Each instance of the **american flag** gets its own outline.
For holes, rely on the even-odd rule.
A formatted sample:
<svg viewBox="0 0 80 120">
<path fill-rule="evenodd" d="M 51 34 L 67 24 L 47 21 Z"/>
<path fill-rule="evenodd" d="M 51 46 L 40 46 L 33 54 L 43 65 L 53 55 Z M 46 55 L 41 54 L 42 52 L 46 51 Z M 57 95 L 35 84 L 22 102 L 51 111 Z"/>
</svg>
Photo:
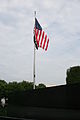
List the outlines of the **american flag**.
<svg viewBox="0 0 80 120">
<path fill-rule="evenodd" d="M 35 21 L 34 34 L 34 41 L 36 49 L 38 49 L 38 47 L 40 47 L 46 51 L 47 51 L 48 46 L 49 42 L 49 39 L 46 33 L 43 31 L 41 26 L 36 18 L 35 17 Z"/>
</svg>

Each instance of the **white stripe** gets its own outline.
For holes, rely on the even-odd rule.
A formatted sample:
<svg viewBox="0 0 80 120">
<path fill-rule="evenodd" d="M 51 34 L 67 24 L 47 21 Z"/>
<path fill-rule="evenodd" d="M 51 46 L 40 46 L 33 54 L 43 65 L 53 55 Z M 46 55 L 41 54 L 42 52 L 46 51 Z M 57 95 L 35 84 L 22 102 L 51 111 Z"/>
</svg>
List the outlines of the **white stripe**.
<svg viewBox="0 0 80 120">
<path fill-rule="evenodd" d="M 44 48 L 45 49 L 46 49 L 48 38 L 47 36 L 46 42 Z"/>
<path fill-rule="evenodd" d="M 38 32 L 38 36 L 37 37 L 38 41 L 39 41 L 40 29 Z"/>
<path fill-rule="evenodd" d="M 44 37 L 42 40 L 42 44 L 41 46 L 42 48 L 44 41 Z M 42 31 L 42 35 L 43 37 L 43 32 L 44 32 L 44 36 L 45 36 L 45 32 L 44 31 Z M 40 44 L 41 44 L 41 43 L 40 42 Z"/>
<path fill-rule="evenodd" d="M 44 31 L 44 36 L 42 44 L 42 49 L 44 44 L 45 38 L 45 33 Z"/>
<path fill-rule="evenodd" d="M 43 32 L 42 30 L 41 35 L 39 43 L 39 48 L 41 44 L 41 41 Z"/>
</svg>

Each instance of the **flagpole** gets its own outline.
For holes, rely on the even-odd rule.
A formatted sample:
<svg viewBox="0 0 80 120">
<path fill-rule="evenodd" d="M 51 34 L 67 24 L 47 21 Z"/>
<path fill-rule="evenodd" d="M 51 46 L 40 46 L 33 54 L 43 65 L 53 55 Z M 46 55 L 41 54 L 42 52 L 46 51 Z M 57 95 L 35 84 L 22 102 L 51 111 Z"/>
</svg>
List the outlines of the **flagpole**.
<svg viewBox="0 0 80 120">
<path fill-rule="evenodd" d="M 33 67 L 33 89 L 35 89 L 35 76 L 36 78 L 35 71 L 35 57 L 36 53 L 35 52 L 36 52 L 35 45 L 34 43 L 34 56 Z M 34 20 L 36 17 L 36 11 L 34 11 Z M 36 39 L 34 37 L 33 35 L 33 39 Z M 35 24 L 34 23 L 34 25 L 35 25 Z M 34 32 L 34 34 L 35 34 L 35 33 Z"/>
</svg>

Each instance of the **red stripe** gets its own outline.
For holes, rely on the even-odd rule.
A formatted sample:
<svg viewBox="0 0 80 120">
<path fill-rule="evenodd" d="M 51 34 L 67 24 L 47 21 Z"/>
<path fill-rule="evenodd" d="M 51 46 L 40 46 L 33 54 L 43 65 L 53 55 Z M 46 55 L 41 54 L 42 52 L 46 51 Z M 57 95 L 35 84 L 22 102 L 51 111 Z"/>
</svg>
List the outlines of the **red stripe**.
<svg viewBox="0 0 80 120">
<path fill-rule="evenodd" d="M 36 33 L 37 35 L 37 29 L 35 29 L 35 38 L 37 38 Z"/>
<path fill-rule="evenodd" d="M 45 50 L 47 51 L 49 41 L 49 37 L 47 43 Z"/>
<path fill-rule="evenodd" d="M 39 30 L 37 29 L 35 29 L 35 36 L 38 47 L 39 47 L 39 43 L 38 36 Z"/>
<path fill-rule="evenodd" d="M 47 35 L 45 35 L 45 41 L 44 39 L 43 49 L 44 49 L 47 37 Z"/>
<path fill-rule="evenodd" d="M 43 30 L 41 42 L 40 45 L 41 48 L 42 46 L 43 39 L 44 37 L 44 32 Z"/>
<path fill-rule="evenodd" d="M 39 38 L 39 42 L 40 40 L 40 39 L 42 31 L 40 29 Z"/>
</svg>

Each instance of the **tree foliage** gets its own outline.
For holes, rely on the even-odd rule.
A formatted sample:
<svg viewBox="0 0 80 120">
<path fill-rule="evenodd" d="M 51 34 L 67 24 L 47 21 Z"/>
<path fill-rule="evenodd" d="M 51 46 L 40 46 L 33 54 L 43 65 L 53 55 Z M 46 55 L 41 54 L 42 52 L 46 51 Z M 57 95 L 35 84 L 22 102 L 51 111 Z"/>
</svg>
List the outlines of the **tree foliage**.
<svg viewBox="0 0 80 120">
<path fill-rule="evenodd" d="M 5 80 L 0 80 L 0 96 L 3 96 L 5 94 L 7 83 Z"/>
<path fill-rule="evenodd" d="M 33 82 L 24 81 L 24 80 L 21 82 L 14 81 L 12 82 L 7 83 L 5 80 L 0 80 L 0 96 L 7 96 L 8 94 L 9 93 L 17 91 L 24 91 L 33 89 Z M 36 89 L 45 88 L 46 86 L 45 85 L 41 83 L 42 84 L 37 85 L 36 88 Z"/>
<path fill-rule="evenodd" d="M 40 83 L 37 87 L 37 89 L 43 88 L 47 88 L 46 87 L 44 84 Z"/>
<path fill-rule="evenodd" d="M 69 84 L 80 83 L 80 66 L 75 66 L 73 67 L 69 67 L 71 68 L 67 70 L 67 72 L 66 83 Z"/>
</svg>

